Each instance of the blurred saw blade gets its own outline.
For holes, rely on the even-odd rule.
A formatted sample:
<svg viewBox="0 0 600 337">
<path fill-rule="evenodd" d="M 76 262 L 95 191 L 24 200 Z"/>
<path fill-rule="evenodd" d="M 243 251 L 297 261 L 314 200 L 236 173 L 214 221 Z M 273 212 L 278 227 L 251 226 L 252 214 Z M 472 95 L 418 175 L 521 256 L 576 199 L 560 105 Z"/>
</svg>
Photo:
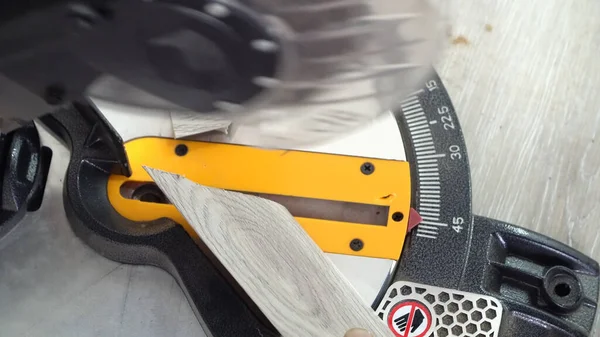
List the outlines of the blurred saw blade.
<svg viewBox="0 0 600 337">
<path fill-rule="evenodd" d="M 213 103 L 214 111 L 197 111 L 198 133 L 207 130 L 201 121 L 228 120 L 232 123 L 228 134 L 239 142 L 265 147 L 288 148 L 322 143 L 367 125 L 376 118 L 394 109 L 411 93 L 418 89 L 443 47 L 446 29 L 438 8 L 433 8 L 427 0 L 242 0 L 211 2 L 204 12 L 220 17 L 225 16 L 235 6 L 251 10 L 277 41 L 261 40 L 250 41 L 252 48 L 266 52 L 278 52 L 276 73 L 270 77 L 253 77 L 252 82 L 261 88 L 258 94 L 243 102 L 218 101 Z M 114 78 L 107 77 L 96 83 L 89 94 L 95 98 L 154 109 L 162 109 L 189 115 L 189 110 Z"/>
</svg>

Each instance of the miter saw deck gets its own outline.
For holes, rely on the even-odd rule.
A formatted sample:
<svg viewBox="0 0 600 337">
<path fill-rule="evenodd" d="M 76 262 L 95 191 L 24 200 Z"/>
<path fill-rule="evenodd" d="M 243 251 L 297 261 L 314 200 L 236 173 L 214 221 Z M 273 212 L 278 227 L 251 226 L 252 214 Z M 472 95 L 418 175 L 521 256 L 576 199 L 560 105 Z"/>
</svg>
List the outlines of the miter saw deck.
<svg viewBox="0 0 600 337">
<path fill-rule="evenodd" d="M 590 336 L 598 303 L 599 271 L 598 263 L 569 247 L 520 227 L 473 215 L 471 211 L 471 186 L 466 148 L 455 111 L 439 77 L 433 74 L 420 91 L 406 100 L 396 115 L 399 135 L 395 144 L 376 144 L 400 150 L 400 154 L 381 159 L 360 153 L 350 156 L 302 151 L 271 151 L 230 144 L 219 144 L 151 137 L 122 141 L 115 125 L 89 107 L 76 106 L 44 117 L 41 121 L 69 145 L 71 156 L 64 183 L 64 206 L 73 231 L 81 240 L 105 257 L 122 263 L 153 265 L 168 271 L 183 289 L 199 321 L 213 336 L 277 336 L 277 332 L 214 260 L 211 254 L 187 228 L 183 220 L 140 168 L 143 164 L 187 175 L 191 179 L 216 187 L 257 194 L 283 203 L 325 252 L 339 264 L 341 270 L 396 335 L 401 337 L 450 336 Z M 366 286 L 365 276 L 354 269 L 381 263 L 386 266 L 377 281 Z M 30 164 L 35 176 L 26 187 L 35 195 L 47 174 L 43 164 Z M 13 139 L 26 132 L 35 148 L 42 149 L 30 125 L 15 132 Z M 30 210 L 36 198 L 31 197 L 16 204 L 15 213 Z M 422 216 L 419 226 L 408 232 L 411 208 Z M 12 153 L 27 155 L 22 148 L 12 146 Z M 365 262 L 348 267 L 346 259 Z"/>
</svg>

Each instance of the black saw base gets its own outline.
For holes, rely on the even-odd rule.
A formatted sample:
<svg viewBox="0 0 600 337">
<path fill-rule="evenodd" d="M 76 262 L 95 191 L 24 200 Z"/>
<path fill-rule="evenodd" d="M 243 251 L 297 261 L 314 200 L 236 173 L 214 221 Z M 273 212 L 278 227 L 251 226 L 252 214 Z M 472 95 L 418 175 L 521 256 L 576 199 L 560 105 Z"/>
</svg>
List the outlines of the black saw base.
<svg viewBox="0 0 600 337">
<path fill-rule="evenodd" d="M 491 296 L 499 299 L 504 308 L 504 315 L 498 337 L 536 337 L 540 336 L 571 337 L 590 336 L 597 308 L 599 289 L 599 267 L 597 262 L 556 241 L 516 226 L 472 215 L 470 211 L 470 200 L 458 200 L 455 189 L 444 205 L 462 204 L 460 236 L 448 236 L 442 240 L 426 240 L 416 229 L 410 235 L 392 281 L 407 281 Z M 72 154 L 65 181 L 64 198 L 65 208 L 73 230 L 79 238 L 103 256 L 122 263 L 150 265 L 164 269 L 176 278 L 205 330 L 218 337 L 239 336 L 279 336 L 277 332 L 227 274 L 219 266 L 207 250 L 196 243 L 181 226 L 168 219 L 164 219 L 142 224 L 125 219 L 114 211 L 107 197 L 106 186 L 110 174 L 128 175 L 130 171 L 121 139 L 99 114 L 88 107 L 76 106 L 45 117 L 41 120 L 70 147 Z M 432 76 L 437 91 L 426 90 L 419 96 L 425 115 L 433 119 L 442 105 L 453 121 L 454 130 L 461 130 L 446 93 L 437 76 Z M 461 148 L 461 155 L 467 158 L 461 133 L 456 137 L 436 138 L 435 129 L 432 134 L 440 148 L 456 146 Z M 420 162 L 410 130 L 403 130 L 409 162 Z M 40 147 L 36 135 L 28 126 L 19 132 L 27 132 L 33 149 Z M 462 172 L 463 186 L 470 194 L 468 163 L 464 163 Z M 452 247 L 449 255 L 456 257 L 440 265 L 439 261 L 448 258 L 440 252 L 440 246 Z M 450 179 L 448 165 L 441 161 L 442 180 Z M 398 116 L 399 128 L 408 128 L 403 114 Z M 22 152 L 33 162 L 37 152 Z M 413 194 L 414 207 L 419 208 L 418 198 Z M 415 186 L 419 186 L 418 175 L 413 173 Z M 1 227 L 19 219 L 14 216 Z M 40 191 L 32 187 L 29 191 Z"/>
</svg>

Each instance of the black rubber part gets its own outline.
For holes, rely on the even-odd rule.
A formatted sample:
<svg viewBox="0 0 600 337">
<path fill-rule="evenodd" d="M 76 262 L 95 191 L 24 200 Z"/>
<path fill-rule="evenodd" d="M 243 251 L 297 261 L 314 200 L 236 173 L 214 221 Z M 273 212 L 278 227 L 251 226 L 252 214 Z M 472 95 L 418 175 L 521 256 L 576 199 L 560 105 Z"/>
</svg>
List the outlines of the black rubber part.
<svg viewBox="0 0 600 337">
<path fill-rule="evenodd" d="M 11 231 L 25 215 L 29 211 L 37 210 L 41 205 L 51 158 L 51 150 L 41 147 L 38 133 L 34 124 L 30 123 L 20 128 L 15 130 L 7 135 L 0 135 L 0 165 L 1 187 L 0 216 L 0 238 Z"/>
</svg>

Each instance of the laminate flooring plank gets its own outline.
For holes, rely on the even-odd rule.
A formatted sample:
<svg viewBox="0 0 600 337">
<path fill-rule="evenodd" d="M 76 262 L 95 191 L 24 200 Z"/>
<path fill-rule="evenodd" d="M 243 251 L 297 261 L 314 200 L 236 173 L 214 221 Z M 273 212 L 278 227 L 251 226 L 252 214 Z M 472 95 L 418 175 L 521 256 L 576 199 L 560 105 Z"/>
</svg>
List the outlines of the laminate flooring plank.
<svg viewBox="0 0 600 337">
<path fill-rule="evenodd" d="M 225 268 L 236 280 L 249 296 L 284 337 L 342 337 L 352 328 L 362 328 L 372 332 L 377 337 L 392 337 L 393 333 L 387 327 L 364 302 L 350 284 L 284 207 L 266 199 L 199 185 L 181 176 L 167 172 L 145 168 L 168 198 L 178 209 Z"/>
<path fill-rule="evenodd" d="M 230 126 L 232 122 L 226 118 L 216 115 L 205 114 L 189 112 L 170 112 L 174 136 L 175 139 L 185 138 L 200 135 L 209 132 L 216 131 L 227 134 Z"/>
</svg>

